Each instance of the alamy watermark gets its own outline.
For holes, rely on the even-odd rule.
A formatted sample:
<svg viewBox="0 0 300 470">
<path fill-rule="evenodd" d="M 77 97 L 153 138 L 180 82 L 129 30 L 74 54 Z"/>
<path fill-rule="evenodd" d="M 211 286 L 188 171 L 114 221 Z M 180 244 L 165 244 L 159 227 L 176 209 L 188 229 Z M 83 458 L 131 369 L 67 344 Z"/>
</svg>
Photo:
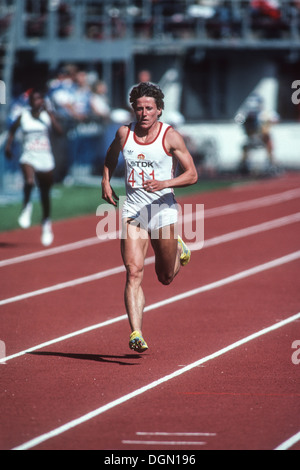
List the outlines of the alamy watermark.
<svg viewBox="0 0 300 470">
<path fill-rule="evenodd" d="M 300 80 L 295 80 L 292 84 L 292 89 L 296 90 L 292 93 L 291 99 L 293 104 L 295 105 L 299 105 L 300 103 Z"/>
<path fill-rule="evenodd" d="M 295 340 L 292 344 L 292 349 L 296 349 L 296 350 L 292 355 L 291 360 L 292 358 L 292 363 L 295 365 L 299 365 L 300 363 L 300 340 Z"/>
<path fill-rule="evenodd" d="M 6 357 L 6 346 L 4 341 L 0 340 L 0 361 Z M 1 361 L 0 363 L 1 365 Z"/>
<path fill-rule="evenodd" d="M 1 104 L 6 104 L 6 87 L 5 83 L 1 80 L 0 81 L 0 104 L 3 105 Z"/>
<path fill-rule="evenodd" d="M 180 205 L 176 203 L 170 206 L 166 204 L 153 204 L 140 208 L 132 218 L 129 212 L 127 218 L 122 218 L 122 208 L 127 197 L 120 197 L 119 206 L 121 209 L 118 215 L 115 207 L 109 204 L 102 204 L 97 208 L 96 215 L 101 218 L 97 225 L 96 230 L 97 237 L 101 240 L 113 239 L 120 238 L 124 239 L 130 236 L 135 239 L 147 237 L 149 232 L 152 239 L 169 239 L 171 236 L 170 227 L 173 223 L 174 217 L 178 218 L 176 237 L 179 235 L 188 242 L 192 242 L 197 244 L 197 249 L 203 248 L 204 244 L 204 204 L 186 204 Z M 132 224 L 145 230 L 128 231 L 126 222 L 130 219 Z"/>
</svg>

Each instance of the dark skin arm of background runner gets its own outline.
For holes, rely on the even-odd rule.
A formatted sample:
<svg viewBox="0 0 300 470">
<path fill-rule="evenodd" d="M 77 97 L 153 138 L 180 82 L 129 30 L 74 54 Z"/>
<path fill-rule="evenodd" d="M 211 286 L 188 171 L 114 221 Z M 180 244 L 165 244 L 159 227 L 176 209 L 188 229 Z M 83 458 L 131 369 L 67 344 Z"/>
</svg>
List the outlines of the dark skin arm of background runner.
<svg viewBox="0 0 300 470">
<path fill-rule="evenodd" d="M 20 116 L 12 125 L 9 131 L 7 142 L 5 148 L 5 155 L 7 159 L 11 159 L 12 157 L 12 152 L 11 147 L 17 130 L 20 126 L 21 118 Z"/>
</svg>

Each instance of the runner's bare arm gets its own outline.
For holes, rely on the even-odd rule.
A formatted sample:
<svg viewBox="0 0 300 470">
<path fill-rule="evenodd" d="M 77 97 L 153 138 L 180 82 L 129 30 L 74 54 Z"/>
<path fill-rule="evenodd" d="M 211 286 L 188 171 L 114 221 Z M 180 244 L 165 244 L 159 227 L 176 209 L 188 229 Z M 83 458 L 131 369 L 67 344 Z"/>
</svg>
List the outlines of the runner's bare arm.
<svg viewBox="0 0 300 470">
<path fill-rule="evenodd" d="M 102 183 L 102 198 L 107 202 L 117 207 L 118 198 L 111 186 L 110 181 L 118 162 L 119 155 L 122 149 L 127 133 L 128 129 L 126 126 L 122 126 L 117 132 L 114 140 L 111 144 L 107 152 L 105 161 L 104 165 Z"/>
<path fill-rule="evenodd" d="M 175 178 L 169 180 L 161 181 L 149 181 L 145 182 L 144 187 L 147 191 L 154 192 L 163 189 L 173 187 L 183 187 L 195 184 L 198 180 L 198 176 L 197 171 L 195 167 L 193 159 L 186 146 L 183 138 L 178 132 L 173 129 L 170 129 L 167 134 L 165 143 L 169 154 L 170 152 L 180 165 L 183 171 L 181 175 Z"/>
<path fill-rule="evenodd" d="M 5 148 L 5 155 L 7 159 L 11 159 L 13 155 L 12 152 L 12 144 L 17 130 L 20 126 L 21 120 L 21 116 L 19 116 L 19 118 L 14 122 L 9 130 L 8 136 Z"/>
</svg>

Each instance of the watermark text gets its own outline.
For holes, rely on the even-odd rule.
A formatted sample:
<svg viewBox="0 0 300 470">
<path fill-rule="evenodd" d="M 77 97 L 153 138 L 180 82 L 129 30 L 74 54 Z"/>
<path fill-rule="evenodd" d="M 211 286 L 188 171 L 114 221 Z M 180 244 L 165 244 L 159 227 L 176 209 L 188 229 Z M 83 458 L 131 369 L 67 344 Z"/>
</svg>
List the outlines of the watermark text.
<svg viewBox="0 0 300 470">
<path fill-rule="evenodd" d="M 292 94 L 291 100 L 292 98 L 292 103 L 295 105 L 299 105 L 300 103 L 300 80 L 295 80 L 292 84 L 292 89 L 296 89 L 295 90 Z"/>
<path fill-rule="evenodd" d="M 0 340 L 0 360 L 6 357 L 6 347 L 5 342 Z M 1 362 L 0 364 L 1 366 Z"/>
<path fill-rule="evenodd" d="M 148 233 L 151 239 L 168 239 L 172 236 L 178 237 L 178 234 L 188 242 L 197 243 L 199 250 L 204 244 L 204 204 L 186 204 L 180 205 L 176 203 L 172 205 L 164 204 L 152 204 L 138 209 L 134 215 L 128 212 L 128 216 L 121 210 L 126 199 L 125 197 L 120 197 L 119 206 L 121 208 L 118 215 L 116 208 L 109 204 L 102 204 L 98 206 L 96 214 L 100 219 L 97 225 L 96 230 L 97 237 L 101 240 L 114 239 L 120 238 L 125 239 L 129 237 L 135 239 L 148 237 Z M 128 230 L 128 220 L 130 220 L 130 224 L 137 227 L 142 230 Z M 171 232 L 170 227 L 178 219 L 174 236 Z"/>
<path fill-rule="evenodd" d="M 292 355 L 292 363 L 295 365 L 299 365 L 300 363 L 300 340 L 295 340 L 292 344 L 292 349 L 296 349 L 296 350 Z"/>
<path fill-rule="evenodd" d="M 6 104 L 6 87 L 5 83 L 1 80 L 0 81 L 0 104 L 3 105 L 1 104 Z"/>
</svg>

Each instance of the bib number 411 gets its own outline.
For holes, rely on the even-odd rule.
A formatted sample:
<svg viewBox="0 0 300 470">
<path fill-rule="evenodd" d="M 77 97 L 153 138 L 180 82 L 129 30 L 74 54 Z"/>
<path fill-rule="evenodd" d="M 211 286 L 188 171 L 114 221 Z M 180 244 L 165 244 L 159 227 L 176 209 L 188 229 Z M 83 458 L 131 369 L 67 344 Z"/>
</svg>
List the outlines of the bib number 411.
<svg viewBox="0 0 300 470">
<path fill-rule="evenodd" d="M 128 182 L 131 186 L 133 189 L 137 183 L 136 176 L 136 174 L 140 176 L 142 181 L 142 186 L 147 178 L 148 180 L 150 176 L 154 181 L 155 177 L 154 170 L 149 174 L 145 173 L 144 170 L 138 173 L 133 169 L 130 173 L 129 177 L 128 178 Z"/>
</svg>

